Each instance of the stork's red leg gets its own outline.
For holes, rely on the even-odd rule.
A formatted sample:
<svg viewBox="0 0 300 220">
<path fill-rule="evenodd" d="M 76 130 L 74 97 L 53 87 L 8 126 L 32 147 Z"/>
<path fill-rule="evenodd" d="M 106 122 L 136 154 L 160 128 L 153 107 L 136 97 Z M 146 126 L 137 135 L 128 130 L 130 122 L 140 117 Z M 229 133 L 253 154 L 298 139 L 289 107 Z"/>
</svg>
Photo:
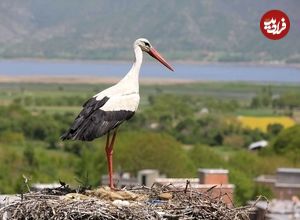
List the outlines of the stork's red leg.
<svg viewBox="0 0 300 220">
<path fill-rule="evenodd" d="M 108 132 L 107 134 L 106 145 L 106 149 L 105 147 L 106 151 L 109 147 L 110 143 L 110 132 Z"/>
<path fill-rule="evenodd" d="M 112 159 L 113 153 L 113 148 L 116 136 L 117 131 L 115 130 L 112 138 L 110 142 L 109 134 L 110 136 L 109 132 L 107 135 L 106 148 L 106 153 L 108 166 L 109 180 L 109 184 L 110 188 L 114 188 L 113 179 L 113 157 Z"/>
<path fill-rule="evenodd" d="M 109 154 L 110 140 L 110 132 L 107 133 L 106 144 L 105 150 L 106 152 L 107 162 L 108 166 L 109 178 L 110 184 L 111 182 L 111 178 L 109 164 L 110 164 L 109 161 Z"/>
</svg>

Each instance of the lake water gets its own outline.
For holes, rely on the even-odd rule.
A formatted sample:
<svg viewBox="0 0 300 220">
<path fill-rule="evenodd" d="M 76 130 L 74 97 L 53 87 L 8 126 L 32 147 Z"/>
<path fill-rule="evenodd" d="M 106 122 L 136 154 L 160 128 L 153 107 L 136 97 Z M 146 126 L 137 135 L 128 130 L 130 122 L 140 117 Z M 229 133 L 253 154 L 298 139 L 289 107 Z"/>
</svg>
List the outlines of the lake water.
<svg viewBox="0 0 300 220">
<path fill-rule="evenodd" d="M 160 64 L 155 62 L 156 63 L 144 63 L 141 70 L 141 78 L 149 78 L 180 79 L 190 80 L 213 81 L 244 81 L 264 83 L 264 82 L 283 83 L 300 83 L 300 68 L 289 66 L 271 66 L 239 64 L 192 64 L 172 63 L 175 70 L 175 72 L 170 71 Z M 50 61 L 28 60 L 0 60 L 0 76 L 38 76 L 42 75 L 49 76 L 87 76 L 85 75 L 104 77 L 123 77 L 128 71 L 132 64 L 129 62 L 107 62 L 69 61 Z"/>
</svg>

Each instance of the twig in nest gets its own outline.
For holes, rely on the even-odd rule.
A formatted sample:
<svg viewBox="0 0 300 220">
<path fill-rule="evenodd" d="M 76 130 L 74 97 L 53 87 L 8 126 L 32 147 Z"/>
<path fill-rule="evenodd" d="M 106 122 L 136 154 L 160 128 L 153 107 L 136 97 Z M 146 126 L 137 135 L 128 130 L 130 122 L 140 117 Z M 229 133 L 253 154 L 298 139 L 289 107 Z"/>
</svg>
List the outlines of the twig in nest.
<svg viewBox="0 0 300 220">
<path fill-rule="evenodd" d="M 190 187 L 190 181 L 188 180 L 186 180 L 186 184 L 184 192 L 186 195 L 187 191 L 189 185 Z"/>
<path fill-rule="evenodd" d="M 211 191 L 219 185 L 214 185 L 205 191 L 207 192 L 207 193 Z"/>
</svg>

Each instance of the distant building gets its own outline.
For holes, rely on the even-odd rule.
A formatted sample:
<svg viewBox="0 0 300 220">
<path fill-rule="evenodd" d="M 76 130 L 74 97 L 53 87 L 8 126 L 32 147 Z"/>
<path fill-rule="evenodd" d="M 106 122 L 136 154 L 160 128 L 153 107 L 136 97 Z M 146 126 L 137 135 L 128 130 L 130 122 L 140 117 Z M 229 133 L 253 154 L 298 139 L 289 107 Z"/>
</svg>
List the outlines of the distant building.
<svg viewBox="0 0 300 220">
<path fill-rule="evenodd" d="M 260 141 L 254 142 L 249 145 L 248 148 L 250 150 L 258 150 L 262 148 L 264 148 L 268 146 L 268 141 L 264 140 L 262 140 Z"/>
<path fill-rule="evenodd" d="M 270 187 L 275 197 L 275 198 L 280 199 L 288 199 L 288 200 L 292 198 L 292 196 L 298 195 L 299 197 L 300 193 L 300 169 L 298 168 L 278 168 L 276 174 L 277 175 L 264 175 L 258 176 L 255 180 L 256 183 L 266 186 Z"/>
<path fill-rule="evenodd" d="M 297 200 L 272 200 L 271 202 L 263 201 L 259 201 L 256 205 L 253 201 L 249 203 L 251 205 L 255 204 L 256 211 L 250 216 L 250 220 L 300 220 L 300 204 L 299 200 L 295 199 Z"/>
<path fill-rule="evenodd" d="M 138 179 L 138 184 L 151 187 L 155 182 L 158 177 L 159 179 L 159 171 L 155 169 L 146 169 L 138 172 L 137 181 Z"/>
<path fill-rule="evenodd" d="M 208 108 L 204 108 L 206 107 L 202 108 L 200 111 L 200 114 L 208 114 L 209 112 Z"/>
</svg>

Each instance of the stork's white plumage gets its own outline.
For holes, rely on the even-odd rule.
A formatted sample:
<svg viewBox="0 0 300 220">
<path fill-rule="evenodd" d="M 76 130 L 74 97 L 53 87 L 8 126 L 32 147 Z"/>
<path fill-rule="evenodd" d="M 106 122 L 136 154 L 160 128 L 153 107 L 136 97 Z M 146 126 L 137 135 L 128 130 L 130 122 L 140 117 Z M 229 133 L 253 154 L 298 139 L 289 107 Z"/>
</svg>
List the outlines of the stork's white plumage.
<svg viewBox="0 0 300 220">
<path fill-rule="evenodd" d="M 112 159 L 113 147 L 118 126 L 125 121 L 130 119 L 134 114 L 138 107 L 140 98 L 139 93 L 139 73 L 143 58 L 143 50 L 156 59 L 168 68 L 173 71 L 173 69 L 159 53 L 153 48 L 148 40 L 144 38 L 139 38 L 134 43 L 135 61 L 130 70 L 123 79 L 113 86 L 95 95 L 83 104 L 83 108 L 67 132 L 61 136 L 62 140 L 69 139 L 76 140 L 89 141 L 107 134 L 106 148 L 106 152 L 108 163 L 109 178 L 110 182 L 110 187 L 113 188 L 112 169 Z M 110 140 L 110 131 L 113 131 L 113 136 Z"/>
</svg>

